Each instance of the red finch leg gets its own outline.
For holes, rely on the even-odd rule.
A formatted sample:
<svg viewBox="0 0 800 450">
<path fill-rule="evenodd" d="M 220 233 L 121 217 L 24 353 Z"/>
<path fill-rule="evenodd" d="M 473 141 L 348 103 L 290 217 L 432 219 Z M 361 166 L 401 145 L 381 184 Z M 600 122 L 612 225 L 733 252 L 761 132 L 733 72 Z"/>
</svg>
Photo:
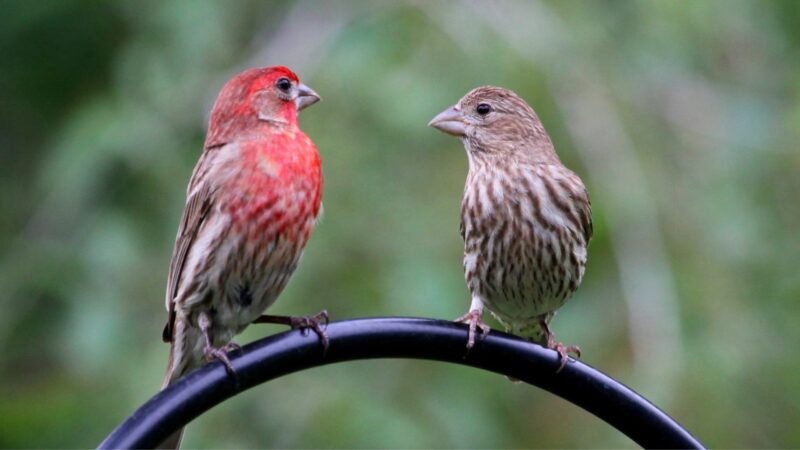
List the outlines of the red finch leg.
<svg viewBox="0 0 800 450">
<path fill-rule="evenodd" d="M 213 340 L 210 335 L 211 325 L 211 320 L 207 313 L 201 312 L 198 317 L 198 323 L 206 342 L 206 345 L 204 351 L 205 356 L 208 361 L 219 360 L 224 364 L 228 373 L 233 376 L 237 375 L 228 357 L 227 352 L 233 350 L 241 348 L 236 344 L 231 342 L 227 344 L 222 348 L 217 348 L 213 346 Z"/>
<path fill-rule="evenodd" d="M 252 323 L 267 323 L 284 325 L 289 326 L 293 329 L 298 329 L 302 330 L 303 334 L 307 334 L 309 329 L 313 330 L 317 335 L 323 347 L 323 354 L 326 354 L 329 344 L 328 337 L 324 329 L 327 325 L 329 321 L 327 310 L 323 310 L 319 313 L 312 316 L 288 316 L 262 315 L 255 319 Z"/>
<path fill-rule="evenodd" d="M 224 345 L 222 349 L 227 353 L 229 353 L 235 351 L 240 351 L 242 346 L 232 341 Z"/>
<path fill-rule="evenodd" d="M 546 320 L 547 315 L 544 315 L 539 318 L 541 328 L 544 332 L 547 341 L 546 344 L 547 348 L 554 350 L 558 352 L 561 362 L 559 367 L 556 372 L 557 373 L 563 369 L 567 363 L 568 359 L 568 353 L 574 353 L 578 359 L 581 355 L 580 347 L 573 345 L 567 346 L 555 340 L 555 335 L 551 330 Z"/>
</svg>

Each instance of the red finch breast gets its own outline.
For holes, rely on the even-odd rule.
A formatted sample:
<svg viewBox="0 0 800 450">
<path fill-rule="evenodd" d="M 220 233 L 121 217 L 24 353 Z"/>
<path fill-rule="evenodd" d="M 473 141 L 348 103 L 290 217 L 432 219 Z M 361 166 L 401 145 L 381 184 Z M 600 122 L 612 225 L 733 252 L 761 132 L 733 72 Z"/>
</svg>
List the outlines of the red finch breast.
<svg viewBox="0 0 800 450">
<path fill-rule="evenodd" d="M 588 194 L 580 178 L 562 164 L 547 133 L 531 107 L 522 99 L 508 89 L 486 86 L 472 90 L 455 105 L 434 118 L 429 125 L 449 134 L 460 137 L 468 153 L 469 169 L 461 209 L 461 233 L 465 244 L 464 263 L 465 278 L 472 297 L 471 310 L 460 319 L 470 323 L 469 348 L 473 347 L 476 327 L 486 334 L 489 330 L 482 320 L 483 307 L 487 308 L 507 330 L 545 345 L 559 352 L 564 366 L 567 352 L 579 353 L 579 348 L 558 343 L 548 325 L 556 312 L 576 290 L 584 274 L 588 244 L 592 235 L 591 207 Z"/>
</svg>

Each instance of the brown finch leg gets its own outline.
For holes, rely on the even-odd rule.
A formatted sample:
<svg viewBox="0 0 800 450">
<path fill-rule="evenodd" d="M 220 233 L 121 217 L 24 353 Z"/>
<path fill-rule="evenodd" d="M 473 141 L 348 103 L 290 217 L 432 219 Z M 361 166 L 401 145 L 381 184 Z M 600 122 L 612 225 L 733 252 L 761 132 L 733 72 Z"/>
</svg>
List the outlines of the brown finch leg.
<svg viewBox="0 0 800 450">
<path fill-rule="evenodd" d="M 551 330 L 545 319 L 545 315 L 540 318 L 540 325 L 545 334 L 547 342 L 546 343 L 547 348 L 557 351 L 561 361 L 559 368 L 555 372 L 558 373 L 564 368 L 568 360 L 568 353 L 574 353 L 578 359 L 581 355 L 580 347 L 573 345 L 567 346 L 555 340 L 555 335 Z"/>
<path fill-rule="evenodd" d="M 466 347 L 468 353 L 475 344 L 475 336 L 476 328 L 481 328 L 481 340 L 485 339 L 490 331 L 490 327 L 483 322 L 482 317 L 483 312 L 479 309 L 473 309 L 455 320 L 457 322 L 461 322 L 469 324 L 469 333 Z"/>
<path fill-rule="evenodd" d="M 329 344 L 328 337 L 321 323 L 327 326 L 329 320 L 328 311 L 324 310 L 317 314 L 312 316 L 286 316 L 262 315 L 254 320 L 253 323 L 270 323 L 290 326 L 293 329 L 300 329 L 306 335 L 309 329 L 313 330 L 317 335 L 323 347 L 323 354 L 326 354 Z"/>
<path fill-rule="evenodd" d="M 213 347 L 213 340 L 210 335 L 211 325 L 211 320 L 207 313 L 201 312 L 198 317 L 198 324 L 205 339 L 206 345 L 204 349 L 205 356 L 208 361 L 219 360 L 224 364 L 227 372 L 232 376 L 236 376 L 236 373 L 228 357 L 227 352 L 240 349 L 239 345 L 231 342 L 220 348 Z"/>
</svg>

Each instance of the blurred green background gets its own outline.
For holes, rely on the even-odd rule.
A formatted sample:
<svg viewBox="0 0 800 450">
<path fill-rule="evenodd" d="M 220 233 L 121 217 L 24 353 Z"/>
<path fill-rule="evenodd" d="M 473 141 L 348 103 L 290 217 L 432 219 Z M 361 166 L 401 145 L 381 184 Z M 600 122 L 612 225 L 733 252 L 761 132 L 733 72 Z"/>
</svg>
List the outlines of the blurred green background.
<svg viewBox="0 0 800 450">
<path fill-rule="evenodd" d="M 122 3 L 67 1 L 3 2 L 0 20 L 0 346 L 0 447 L 91 447 L 160 387 L 168 349 L 159 338 L 165 318 L 163 294 L 171 250 L 190 172 L 200 152 L 210 105 L 226 79 L 248 67 L 282 64 L 292 68 L 325 99 L 301 115 L 301 127 L 315 140 L 323 159 L 325 217 L 311 239 L 299 270 L 272 313 L 305 314 L 327 308 L 335 319 L 385 314 L 453 318 L 466 311 L 469 301 L 462 277 L 458 214 L 467 161 L 459 142 L 425 126 L 429 119 L 477 85 L 496 84 L 514 89 L 538 111 L 564 162 L 583 177 L 593 198 L 595 227 L 585 282 L 553 323 L 563 342 L 581 344 L 585 361 L 624 382 L 664 408 L 710 447 L 800 447 L 800 275 L 800 1 L 600 1 L 188 2 L 146 1 Z M 363 361 L 312 370 L 263 385 L 219 406 L 190 425 L 184 444 L 196 447 L 634 447 L 633 443 L 593 416 L 552 395 L 492 374 L 427 361 Z M 242 344 L 283 329 L 253 326 L 237 339 Z"/>
</svg>

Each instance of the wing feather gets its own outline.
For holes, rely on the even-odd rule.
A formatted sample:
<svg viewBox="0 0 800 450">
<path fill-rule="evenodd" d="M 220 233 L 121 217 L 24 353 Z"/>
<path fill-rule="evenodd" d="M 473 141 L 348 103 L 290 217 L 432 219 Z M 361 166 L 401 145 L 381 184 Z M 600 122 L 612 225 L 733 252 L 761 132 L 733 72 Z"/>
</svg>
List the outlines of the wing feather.
<svg viewBox="0 0 800 450">
<path fill-rule="evenodd" d="M 162 334 L 162 341 L 167 342 L 172 342 L 175 316 L 175 298 L 177 294 L 187 256 L 196 238 L 198 233 L 212 208 L 214 192 L 210 183 L 206 181 L 210 161 L 207 157 L 208 149 L 203 155 L 197 165 L 190 181 L 187 200 L 179 226 L 169 270 L 165 300 L 168 318 Z"/>
<path fill-rule="evenodd" d="M 544 180 L 543 184 L 550 199 L 564 213 L 568 215 L 572 224 L 583 237 L 587 247 L 593 235 L 593 228 L 591 204 L 588 192 L 580 178 L 572 171 L 561 165 L 544 164 L 539 167 L 531 166 L 531 171 L 544 170 L 550 172 L 549 177 L 550 181 Z M 514 186 L 517 196 L 510 198 L 513 203 L 522 199 L 531 199 L 537 195 L 532 186 L 523 177 L 516 181 Z M 539 217 L 540 222 L 544 223 L 549 222 L 543 217 Z M 552 173 L 558 174 L 553 180 Z"/>
</svg>

